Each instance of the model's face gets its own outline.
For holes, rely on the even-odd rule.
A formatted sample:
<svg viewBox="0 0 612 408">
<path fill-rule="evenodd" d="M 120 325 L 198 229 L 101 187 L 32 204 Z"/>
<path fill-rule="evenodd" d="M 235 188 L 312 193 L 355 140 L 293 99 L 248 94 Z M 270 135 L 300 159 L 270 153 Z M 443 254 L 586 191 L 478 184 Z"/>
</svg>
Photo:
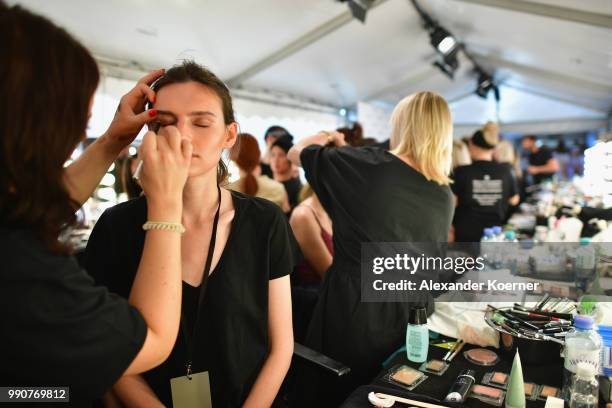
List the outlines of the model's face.
<svg viewBox="0 0 612 408">
<path fill-rule="evenodd" d="M 288 172 L 291 168 L 291 162 L 287 158 L 285 151 L 281 148 L 277 146 L 273 146 L 271 150 L 270 160 L 270 164 L 273 174 L 283 174 Z"/>
<path fill-rule="evenodd" d="M 154 108 L 158 111 L 157 118 L 152 127 L 162 127 L 171 125 L 177 127 L 183 138 L 190 140 L 193 146 L 193 154 L 188 177 L 195 177 L 216 170 L 223 149 L 232 147 L 236 141 L 237 129 L 237 123 L 225 125 L 222 109 L 222 102 L 218 95 L 207 87 L 197 82 L 186 82 L 173 84 L 165 86 L 157 92 Z"/>
</svg>

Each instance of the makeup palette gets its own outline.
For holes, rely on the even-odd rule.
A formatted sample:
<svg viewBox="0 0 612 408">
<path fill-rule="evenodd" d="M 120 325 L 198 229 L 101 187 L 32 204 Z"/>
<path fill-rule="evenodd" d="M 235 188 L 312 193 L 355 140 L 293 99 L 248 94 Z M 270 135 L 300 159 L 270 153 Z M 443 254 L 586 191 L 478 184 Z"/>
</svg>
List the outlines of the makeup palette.
<svg viewBox="0 0 612 408">
<path fill-rule="evenodd" d="M 440 376 L 444 374 L 447 370 L 449 366 L 447 362 L 440 360 L 436 359 L 432 359 L 427 362 L 423 363 L 419 368 L 419 370 Z"/>
<path fill-rule="evenodd" d="M 399 365 L 392 368 L 385 377 L 386 380 L 407 390 L 411 391 L 428 378 L 425 374 L 411 367 L 404 365 Z"/>
<path fill-rule="evenodd" d="M 474 398 L 479 400 L 487 404 L 498 407 L 502 405 L 506 394 L 506 392 L 497 388 L 481 385 L 474 385 L 471 390 L 469 398 Z"/>
<path fill-rule="evenodd" d="M 505 373 L 499 372 L 490 372 L 485 374 L 482 380 L 482 383 L 488 385 L 504 389 L 506 389 L 509 381 L 509 375 Z"/>
<path fill-rule="evenodd" d="M 555 387 L 544 385 L 542 385 L 541 388 L 538 398 L 539 400 L 546 401 L 546 400 L 549 396 L 552 397 L 559 398 L 561 394 L 561 393 L 560 389 Z"/>
<path fill-rule="evenodd" d="M 526 399 L 531 400 L 537 400 L 538 397 L 540 393 L 541 386 L 537 385 L 534 383 L 529 382 L 525 382 L 524 384 L 525 394 Z"/>
<path fill-rule="evenodd" d="M 494 352 L 490 350 L 482 348 L 477 348 L 468 350 L 463 353 L 465 358 L 470 362 L 477 365 L 484 366 L 492 366 L 496 364 L 500 361 L 499 356 Z"/>
</svg>

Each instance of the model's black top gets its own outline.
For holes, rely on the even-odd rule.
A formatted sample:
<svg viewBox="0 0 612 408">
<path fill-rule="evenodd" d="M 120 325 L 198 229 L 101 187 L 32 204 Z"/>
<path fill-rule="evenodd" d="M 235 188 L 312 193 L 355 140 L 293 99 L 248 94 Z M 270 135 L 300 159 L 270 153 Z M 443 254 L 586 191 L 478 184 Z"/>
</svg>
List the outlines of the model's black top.
<svg viewBox="0 0 612 408">
<path fill-rule="evenodd" d="M 229 237 L 221 257 L 209 277 L 199 320 L 192 372 L 209 371 L 213 404 L 215 407 L 240 406 L 245 400 L 267 357 L 269 344 L 268 327 L 268 295 L 269 281 L 289 274 L 302 257 L 285 215 L 278 206 L 266 200 L 231 191 L 235 212 Z M 147 216 L 146 198 L 142 197 L 116 206 L 106 211 L 96 225 L 87 247 L 85 262 L 97 281 L 122 296 L 128 296 L 142 253 L 145 235 L 141 227 Z M 186 345 L 183 333 L 179 332 L 178 339 L 168 361 L 143 375 L 165 406 L 171 407 L 170 379 L 186 374 Z M 199 289 L 183 283 L 183 311 L 188 327 L 193 327 Z"/>
</svg>

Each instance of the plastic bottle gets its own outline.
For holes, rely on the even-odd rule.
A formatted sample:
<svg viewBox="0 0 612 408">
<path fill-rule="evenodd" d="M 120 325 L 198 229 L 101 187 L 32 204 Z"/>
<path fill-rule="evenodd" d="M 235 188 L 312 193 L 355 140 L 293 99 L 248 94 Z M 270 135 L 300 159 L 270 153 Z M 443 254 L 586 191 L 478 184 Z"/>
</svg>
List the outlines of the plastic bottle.
<svg viewBox="0 0 612 408">
<path fill-rule="evenodd" d="M 598 402 L 598 396 L 599 384 L 596 376 L 596 372 L 594 367 L 588 363 L 581 362 L 577 366 L 577 370 L 570 387 L 570 408 L 597 408 Z"/>
<path fill-rule="evenodd" d="M 608 377 L 612 377 L 612 326 L 601 326 L 601 324 L 598 328 L 598 332 L 602 338 L 602 344 L 601 361 L 600 374 Z"/>
<path fill-rule="evenodd" d="M 565 338 L 564 360 L 563 381 L 563 395 L 565 399 L 569 399 L 569 390 L 572 377 L 576 373 L 578 364 L 583 363 L 591 365 L 594 369 L 595 373 L 599 372 L 600 356 L 602 345 L 602 341 L 600 335 L 593 329 L 594 323 L 592 316 L 582 315 L 574 315 L 574 329 L 567 334 Z"/>
<path fill-rule="evenodd" d="M 421 363 L 426 361 L 428 353 L 429 341 L 429 334 L 427 326 L 427 312 L 425 307 L 414 307 L 410 309 L 408 323 L 406 331 L 406 343 L 407 359 L 413 362 Z"/>
<path fill-rule="evenodd" d="M 494 245 L 490 245 L 493 241 L 493 232 L 492 228 L 484 228 L 482 239 L 481 237 L 480 253 L 488 262 L 492 264 L 493 260 L 492 255 L 493 257 L 492 249 L 494 249 Z"/>
<path fill-rule="evenodd" d="M 596 254 L 594 248 L 590 243 L 590 238 L 580 238 L 580 246 L 575 252 L 575 279 L 576 287 L 585 291 L 589 283 L 589 282 L 593 280 L 595 274 L 596 258 Z"/>
<path fill-rule="evenodd" d="M 501 254 L 502 262 L 502 266 L 508 268 L 512 274 L 516 274 L 517 267 L 518 247 L 518 240 L 515 231 L 511 230 L 507 230 L 504 235 L 504 244 L 502 248 Z"/>
<path fill-rule="evenodd" d="M 500 268 L 502 265 L 502 256 L 503 246 L 498 243 L 503 242 L 504 238 L 503 231 L 501 226 L 495 226 L 491 228 L 493 232 L 493 237 L 492 241 L 496 243 L 495 245 L 492 245 L 493 250 L 492 251 L 493 264 L 495 268 Z"/>
</svg>

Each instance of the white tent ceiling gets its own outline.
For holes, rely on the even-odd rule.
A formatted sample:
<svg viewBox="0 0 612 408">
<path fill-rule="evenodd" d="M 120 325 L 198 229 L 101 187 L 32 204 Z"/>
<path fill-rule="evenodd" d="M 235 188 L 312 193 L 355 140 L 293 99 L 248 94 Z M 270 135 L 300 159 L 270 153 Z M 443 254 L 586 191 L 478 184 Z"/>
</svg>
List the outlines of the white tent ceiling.
<svg viewBox="0 0 612 408">
<path fill-rule="evenodd" d="M 85 43 L 102 60 L 147 69 L 170 65 L 189 57 L 208 66 L 233 87 L 249 90 L 271 90 L 293 95 L 328 106 L 347 107 L 362 101 L 392 105 L 411 92 L 427 89 L 441 93 L 451 102 L 456 123 L 468 125 L 495 118 L 496 110 L 493 102 L 480 99 L 472 94 L 476 84 L 469 61 L 461 59 L 461 67 L 453 82 L 431 65 L 436 56 L 417 14 L 408 0 L 380 0 L 368 14 L 365 25 L 352 19 L 345 5 L 332 0 L 113 0 L 99 1 L 59 0 L 24 0 L 18 2 L 53 19 Z M 482 66 L 490 70 L 501 83 L 500 121 L 510 124 L 584 120 L 602 124 L 612 110 L 612 0 L 419 0 L 422 7 L 464 43 Z"/>
</svg>

